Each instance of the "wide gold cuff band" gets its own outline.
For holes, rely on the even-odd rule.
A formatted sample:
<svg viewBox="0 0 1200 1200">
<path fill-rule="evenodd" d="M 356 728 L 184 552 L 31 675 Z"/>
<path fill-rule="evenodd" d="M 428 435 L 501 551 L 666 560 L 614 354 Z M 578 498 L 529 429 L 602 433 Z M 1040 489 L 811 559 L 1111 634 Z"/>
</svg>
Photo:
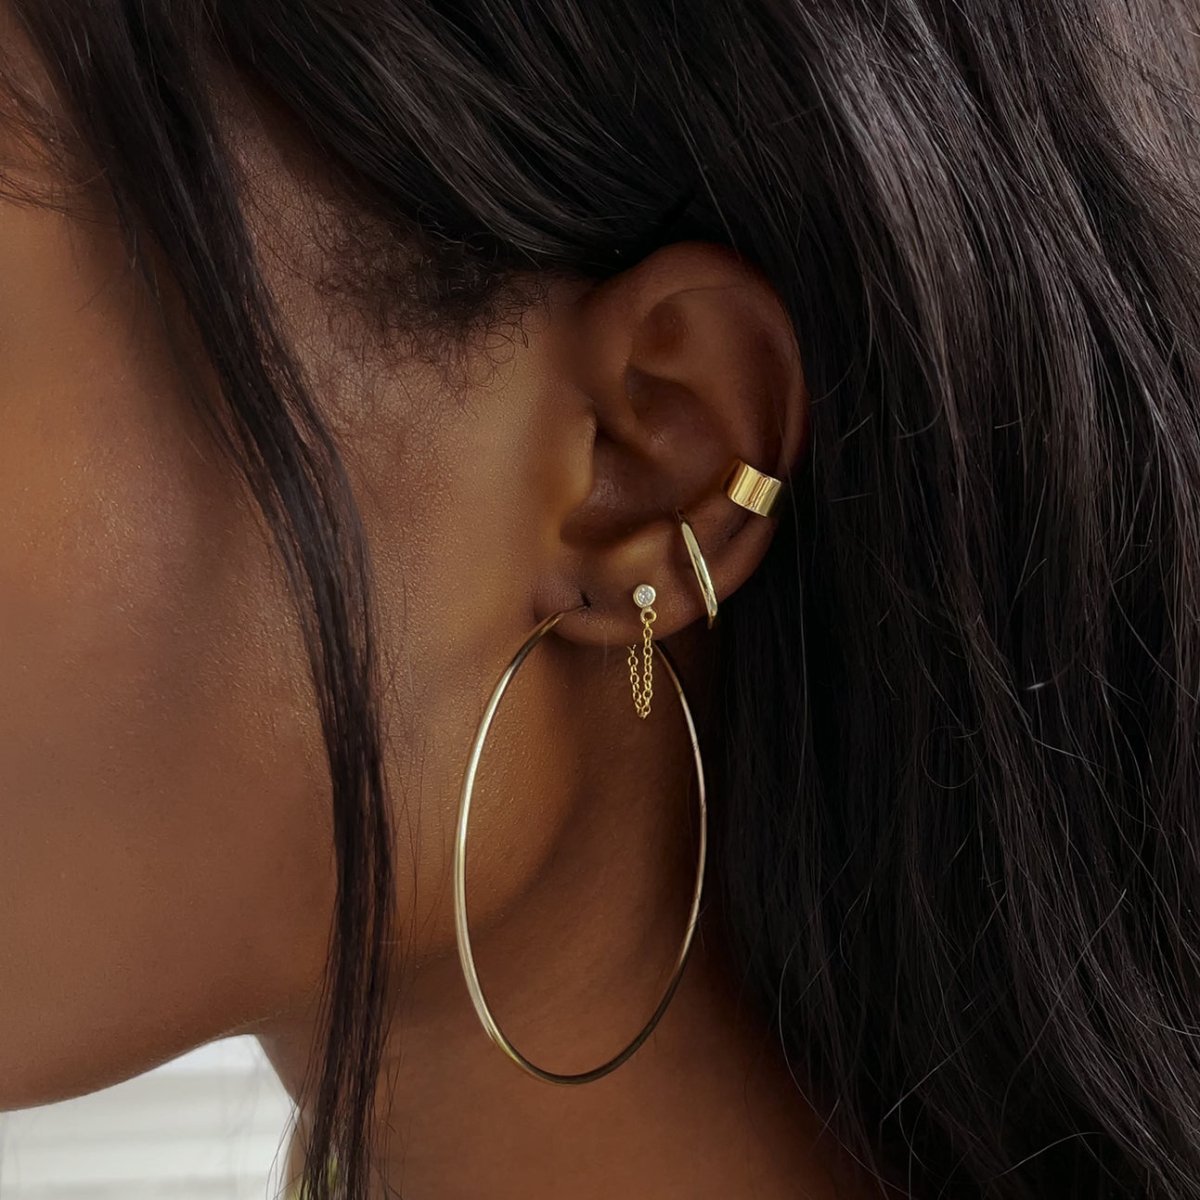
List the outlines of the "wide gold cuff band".
<svg viewBox="0 0 1200 1200">
<path fill-rule="evenodd" d="M 782 487 L 782 481 L 755 469 L 743 461 L 737 459 L 726 484 L 726 493 L 733 502 L 758 515 L 770 516 Z"/>
</svg>

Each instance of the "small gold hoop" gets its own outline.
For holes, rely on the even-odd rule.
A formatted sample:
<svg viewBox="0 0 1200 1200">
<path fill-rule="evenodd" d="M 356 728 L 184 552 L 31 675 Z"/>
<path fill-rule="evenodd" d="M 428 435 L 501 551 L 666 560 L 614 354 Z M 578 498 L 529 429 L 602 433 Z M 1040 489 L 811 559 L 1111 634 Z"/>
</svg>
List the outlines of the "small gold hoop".
<svg viewBox="0 0 1200 1200">
<path fill-rule="evenodd" d="M 684 940 L 666 991 L 648 1022 L 629 1045 L 612 1059 L 584 1073 L 562 1074 L 540 1068 L 524 1056 L 503 1033 L 489 1007 L 478 976 L 471 948 L 466 906 L 466 854 L 469 813 L 478 768 L 490 728 L 503 697 L 516 672 L 538 643 L 570 610 L 562 610 L 544 619 L 532 632 L 498 680 L 482 716 L 467 763 L 460 799 L 454 858 L 454 897 L 456 937 L 462 971 L 476 1012 L 486 1032 L 507 1056 L 527 1073 L 549 1083 L 578 1084 L 597 1080 L 625 1062 L 644 1043 L 665 1011 L 681 979 L 689 955 L 698 918 L 704 879 L 707 839 L 707 812 L 703 763 L 692 714 L 673 663 L 660 646 L 659 652 L 680 701 L 693 753 L 697 779 L 700 822 L 698 858 L 693 897 Z"/>
<path fill-rule="evenodd" d="M 714 586 L 705 560 L 691 525 L 678 509 L 676 513 L 680 525 L 686 548 L 702 594 L 706 610 L 708 628 L 712 629 L 718 610 L 718 602 Z"/>
</svg>

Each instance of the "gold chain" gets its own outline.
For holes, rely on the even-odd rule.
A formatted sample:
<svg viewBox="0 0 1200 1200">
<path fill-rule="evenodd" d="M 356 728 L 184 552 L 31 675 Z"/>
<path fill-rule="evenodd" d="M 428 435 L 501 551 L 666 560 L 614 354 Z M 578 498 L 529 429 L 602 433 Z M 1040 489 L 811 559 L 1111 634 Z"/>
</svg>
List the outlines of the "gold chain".
<svg viewBox="0 0 1200 1200">
<path fill-rule="evenodd" d="M 652 606 L 644 606 L 641 612 L 643 631 L 642 666 L 639 680 L 639 666 L 636 644 L 630 645 L 628 661 L 633 702 L 638 716 L 644 720 L 650 714 L 653 689 L 653 658 L 652 623 L 656 618 L 656 613 Z"/>
</svg>

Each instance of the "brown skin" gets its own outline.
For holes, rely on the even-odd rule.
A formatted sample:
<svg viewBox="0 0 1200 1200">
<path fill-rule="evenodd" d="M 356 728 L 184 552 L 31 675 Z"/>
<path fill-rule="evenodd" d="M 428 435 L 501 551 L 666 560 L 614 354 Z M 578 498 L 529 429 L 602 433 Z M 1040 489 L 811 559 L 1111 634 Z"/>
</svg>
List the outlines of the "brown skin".
<svg viewBox="0 0 1200 1200">
<path fill-rule="evenodd" d="M 312 282 L 320 264 L 312 234 L 314 165 L 279 126 L 235 105 L 237 143 L 258 180 L 250 208 L 265 266 L 351 467 L 377 570 L 389 782 L 395 812 L 399 997 L 379 1099 L 393 1137 L 379 1152 L 386 1178 L 411 1198 L 830 1197 L 844 1165 L 739 994 L 714 915 L 706 910 L 684 981 L 654 1036 L 618 1071 L 587 1087 L 557 1088 L 522 1075 L 485 1036 L 470 1004 L 454 948 L 451 855 L 463 764 L 488 691 L 538 619 L 590 597 L 530 658 L 499 718 L 472 809 L 469 903 L 478 967 L 501 1023 L 532 1059 L 561 1072 L 593 1067 L 628 1042 L 653 1008 L 681 938 L 693 867 L 690 755 L 666 674 L 660 671 L 650 720 L 633 715 L 624 648 L 641 629 L 630 590 L 644 580 L 658 588 L 656 636 L 672 648 L 701 711 L 714 642 L 672 512 L 690 514 L 722 601 L 757 568 L 775 528 L 724 497 L 721 477 L 734 456 L 785 473 L 803 454 L 808 400 L 790 319 L 766 278 L 715 244 L 672 244 L 604 284 L 558 284 L 509 340 L 468 350 L 464 386 L 450 393 L 441 371 L 353 344 Z M 327 774 L 296 622 L 261 520 L 192 413 L 149 297 L 129 270 L 103 198 L 89 198 L 100 223 L 8 203 L 0 205 L 0 837 L 0 1110 L 39 1104 L 104 1087 L 229 1032 L 256 1033 L 294 1096 L 307 1066 L 333 896 Z"/>
</svg>

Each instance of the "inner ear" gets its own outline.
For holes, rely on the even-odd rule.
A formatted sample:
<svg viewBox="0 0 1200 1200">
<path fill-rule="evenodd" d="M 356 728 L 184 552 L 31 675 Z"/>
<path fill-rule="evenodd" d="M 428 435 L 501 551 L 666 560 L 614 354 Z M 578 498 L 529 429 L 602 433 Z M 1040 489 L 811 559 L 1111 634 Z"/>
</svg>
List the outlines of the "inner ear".
<svg viewBox="0 0 1200 1200">
<path fill-rule="evenodd" d="M 730 435 L 718 417 L 684 385 L 630 364 L 623 377 L 629 406 L 626 419 L 614 424 L 598 413 L 592 458 L 593 486 L 586 500 L 573 512 L 563 528 L 564 540 L 574 544 L 616 542 L 635 535 L 639 529 L 680 507 L 691 510 L 712 492 L 712 484 L 728 466 Z"/>
<path fill-rule="evenodd" d="M 683 540 L 677 514 L 684 513 L 696 531 L 719 599 L 732 593 L 762 560 L 775 522 L 748 512 L 728 499 L 724 488 L 733 464 L 740 459 L 776 477 L 786 477 L 799 455 L 806 421 L 806 393 L 791 319 L 771 282 L 727 246 L 688 241 L 666 247 L 581 297 L 575 314 L 574 353 L 580 388 L 590 401 L 594 426 L 589 479 L 578 493 L 584 497 L 563 519 L 560 535 L 579 586 L 591 603 L 587 620 L 565 625 L 565 635 L 604 640 L 636 633 L 638 615 L 629 595 L 643 581 L 656 587 L 657 628 L 665 635 L 705 617 L 704 603 Z"/>
</svg>

